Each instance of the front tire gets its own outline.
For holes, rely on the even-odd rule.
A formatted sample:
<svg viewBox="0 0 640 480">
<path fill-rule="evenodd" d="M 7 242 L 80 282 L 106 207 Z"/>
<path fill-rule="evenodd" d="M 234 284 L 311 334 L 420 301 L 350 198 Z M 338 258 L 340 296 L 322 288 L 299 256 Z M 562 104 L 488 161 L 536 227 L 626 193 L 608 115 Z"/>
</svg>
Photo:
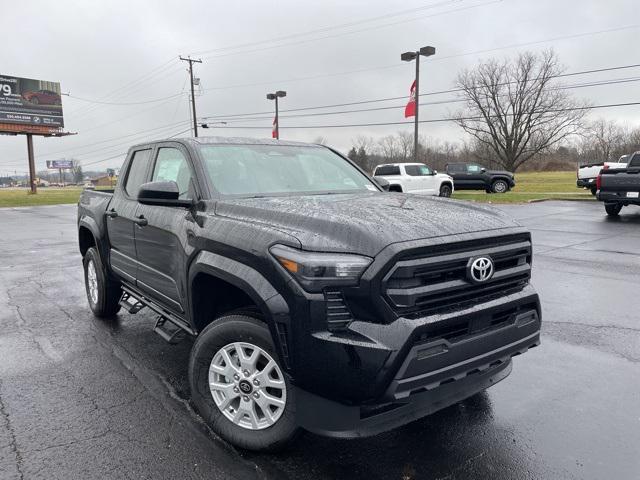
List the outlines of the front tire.
<svg viewBox="0 0 640 480">
<path fill-rule="evenodd" d="M 189 364 L 189 378 L 193 401 L 198 411 L 216 433 L 229 442 L 243 449 L 258 451 L 275 451 L 285 446 L 300 432 L 295 420 L 295 392 L 279 361 L 269 330 L 264 323 L 250 316 L 239 314 L 230 314 L 214 321 L 200 333 L 192 349 Z"/>
<path fill-rule="evenodd" d="M 452 193 L 452 189 L 450 184 L 442 184 L 439 191 L 439 196 L 448 198 L 451 197 Z"/>
<path fill-rule="evenodd" d="M 591 186 L 590 189 L 591 194 L 594 196 L 596 195 L 597 191 L 597 187 L 595 186 Z"/>
<path fill-rule="evenodd" d="M 509 187 L 506 181 L 502 180 L 495 180 L 492 184 L 491 190 L 495 193 L 506 193 L 509 189 Z"/>
<path fill-rule="evenodd" d="M 614 217 L 618 216 L 622 208 L 622 205 L 618 203 L 608 203 L 610 204 L 605 203 L 605 210 L 608 216 L 612 216 Z"/>
<path fill-rule="evenodd" d="M 91 247 L 87 251 L 83 259 L 85 285 L 89 306 L 96 317 L 105 318 L 113 317 L 120 309 L 119 300 L 122 293 L 120 285 L 107 276 L 99 255 L 95 247 Z"/>
</svg>

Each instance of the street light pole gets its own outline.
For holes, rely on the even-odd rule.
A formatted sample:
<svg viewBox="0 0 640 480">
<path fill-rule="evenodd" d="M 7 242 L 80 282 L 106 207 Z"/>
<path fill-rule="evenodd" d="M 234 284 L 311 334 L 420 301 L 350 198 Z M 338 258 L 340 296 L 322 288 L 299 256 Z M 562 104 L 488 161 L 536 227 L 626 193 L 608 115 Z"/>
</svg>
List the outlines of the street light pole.
<svg viewBox="0 0 640 480">
<path fill-rule="evenodd" d="M 274 93 L 270 93 L 266 96 L 268 100 L 275 100 L 275 138 L 279 140 L 279 109 L 278 98 L 285 97 L 286 95 L 286 91 L 277 91 Z"/>
<path fill-rule="evenodd" d="M 415 60 L 416 65 L 415 80 L 415 105 L 414 128 L 414 162 L 418 163 L 419 131 L 419 76 L 420 56 L 421 55 L 417 54 Z"/>
<path fill-rule="evenodd" d="M 275 130 L 276 135 L 276 139 L 279 139 L 279 115 L 278 102 L 278 98 L 276 95 L 275 100 L 275 122 L 276 132 Z"/>
<path fill-rule="evenodd" d="M 435 48 L 430 46 L 420 48 L 418 51 L 412 52 L 406 52 L 401 55 L 401 61 L 410 61 L 415 60 L 416 64 L 414 98 L 415 105 L 414 126 L 414 162 L 418 162 L 419 136 L 419 84 L 420 62 L 420 56 L 424 56 L 427 57 L 435 54 Z"/>
</svg>

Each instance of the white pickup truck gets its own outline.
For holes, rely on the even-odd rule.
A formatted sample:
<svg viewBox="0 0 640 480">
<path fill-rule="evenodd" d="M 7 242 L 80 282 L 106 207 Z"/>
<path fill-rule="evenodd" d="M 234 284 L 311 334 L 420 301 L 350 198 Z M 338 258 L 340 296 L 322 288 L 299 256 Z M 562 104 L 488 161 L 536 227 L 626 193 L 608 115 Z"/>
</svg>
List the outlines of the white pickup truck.
<svg viewBox="0 0 640 480">
<path fill-rule="evenodd" d="M 445 197 L 450 197 L 454 190 L 452 177 L 446 174 L 441 174 L 424 164 L 418 163 L 394 163 L 392 164 L 385 164 L 376 166 L 373 173 L 374 177 L 384 178 L 389 184 L 389 191 L 412 193 Z"/>
<path fill-rule="evenodd" d="M 577 187 L 590 189 L 591 193 L 595 195 L 597 190 L 596 185 L 596 178 L 602 169 L 614 168 L 626 168 L 629 161 L 630 155 L 622 155 L 617 162 L 610 162 L 586 164 L 579 167 L 577 173 Z"/>
</svg>

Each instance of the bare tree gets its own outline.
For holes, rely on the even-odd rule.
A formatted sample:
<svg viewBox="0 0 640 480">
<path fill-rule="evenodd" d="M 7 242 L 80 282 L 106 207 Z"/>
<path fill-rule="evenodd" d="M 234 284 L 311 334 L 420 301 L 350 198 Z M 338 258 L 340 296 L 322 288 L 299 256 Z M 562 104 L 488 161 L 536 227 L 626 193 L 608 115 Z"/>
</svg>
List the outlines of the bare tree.
<svg viewBox="0 0 640 480">
<path fill-rule="evenodd" d="M 491 156 L 482 156 L 481 160 L 494 160 L 504 168 L 513 171 L 537 155 L 582 130 L 584 117 L 587 111 L 586 106 L 575 101 L 566 90 L 561 89 L 555 80 L 563 71 L 554 52 L 550 50 L 538 55 L 530 52 L 522 53 L 514 60 L 492 60 L 479 64 L 476 69 L 463 71 L 457 78 L 457 87 L 461 89 L 467 106 L 455 115 L 455 122 L 489 151 Z"/>
<path fill-rule="evenodd" d="M 625 132 L 616 122 L 607 120 L 600 118 L 589 125 L 586 133 L 583 148 L 584 151 L 595 157 L 591 160 L 603 161 L 603 162 L 611 160 L 614 156 L 614 152 L 620 151 L 625 139 Z"/>
</svg>

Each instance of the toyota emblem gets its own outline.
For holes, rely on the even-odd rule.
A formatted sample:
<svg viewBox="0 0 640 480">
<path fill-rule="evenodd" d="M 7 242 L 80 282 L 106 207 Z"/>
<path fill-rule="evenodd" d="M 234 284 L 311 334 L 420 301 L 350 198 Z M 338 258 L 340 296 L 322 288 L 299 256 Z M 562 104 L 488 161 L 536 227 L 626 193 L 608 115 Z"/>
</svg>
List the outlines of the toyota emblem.
<svg viewBox="0 0 640 480">
<path fill-rule="evenodd" d="M 470 259 L 468 266 L 468 276 L 471 281 L 475 283 L 481 283 L 490 279 L 494 273 L 494 265 L 492 259 L 488 257 L 478 257 Z"/>
</svg>

